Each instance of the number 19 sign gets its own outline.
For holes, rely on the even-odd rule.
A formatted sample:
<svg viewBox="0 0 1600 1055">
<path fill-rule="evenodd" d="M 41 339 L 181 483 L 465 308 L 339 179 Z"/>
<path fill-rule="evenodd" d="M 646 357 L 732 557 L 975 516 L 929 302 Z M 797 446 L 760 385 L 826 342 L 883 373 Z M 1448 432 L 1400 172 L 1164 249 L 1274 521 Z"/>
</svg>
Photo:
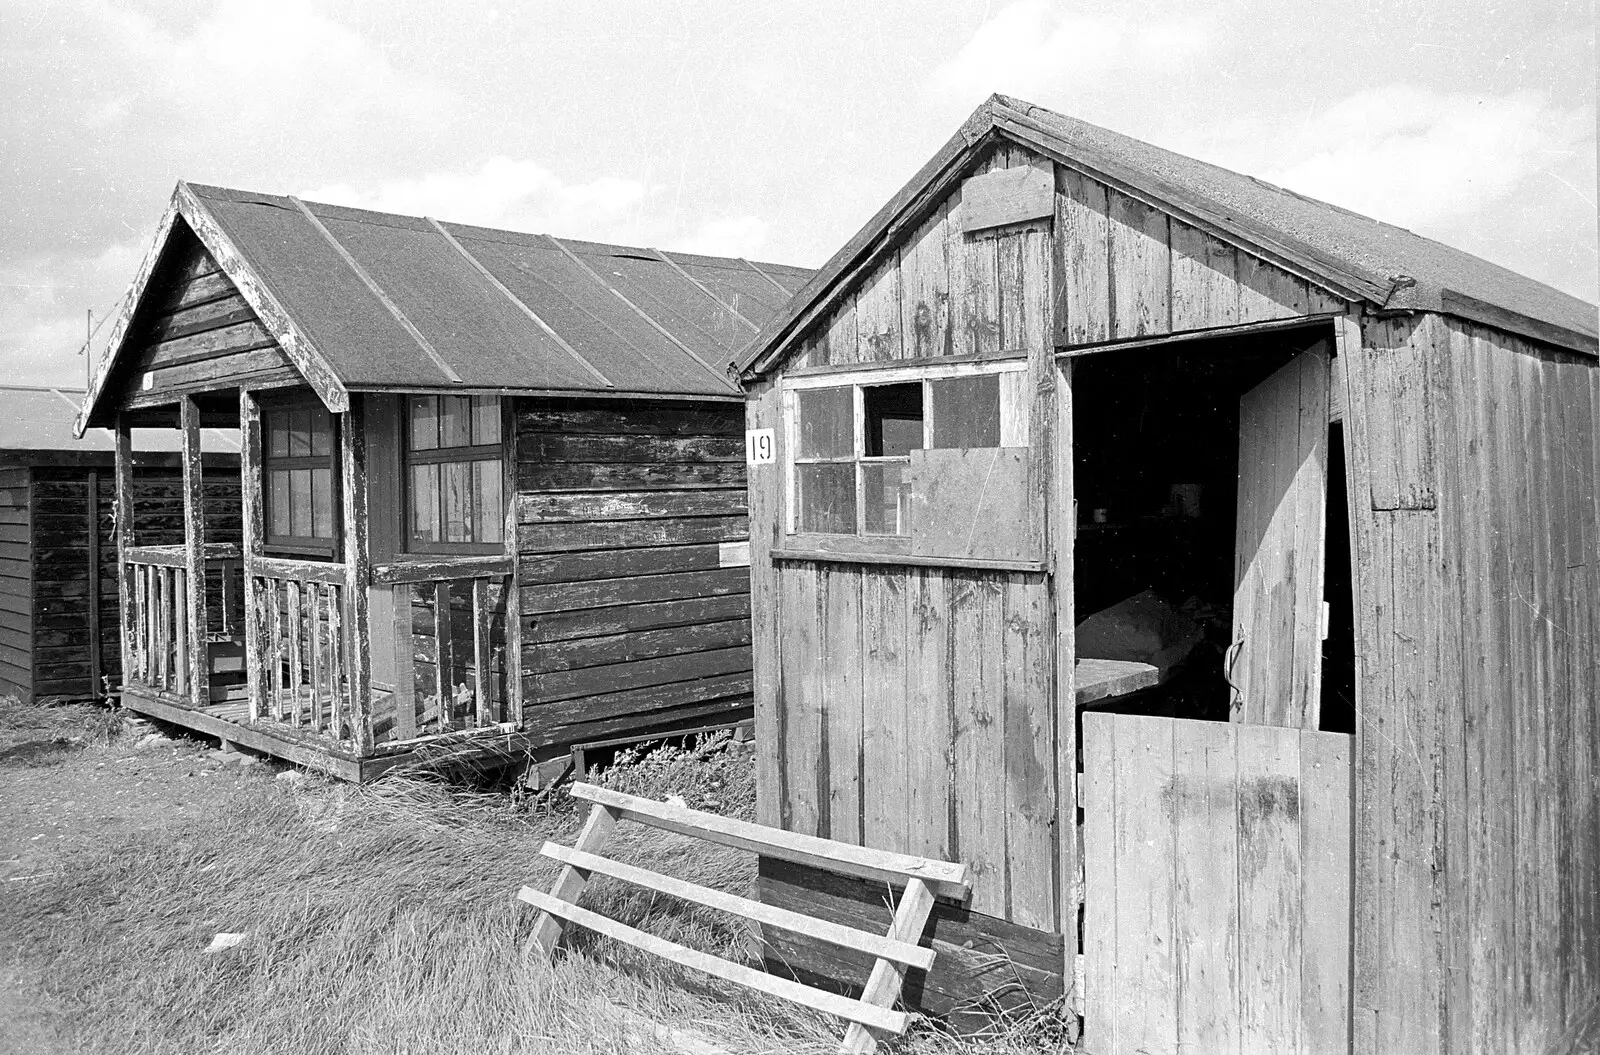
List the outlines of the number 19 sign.
<svg viewBox="0 0 1600 1055">
<path fill-rule="evenodd" d="M 752 465 L 771 463 L 775 460 L 775 445 L 774 430 L 769 428 L 746 431 L 746 440 L 747 464 Z"/>
</svg>

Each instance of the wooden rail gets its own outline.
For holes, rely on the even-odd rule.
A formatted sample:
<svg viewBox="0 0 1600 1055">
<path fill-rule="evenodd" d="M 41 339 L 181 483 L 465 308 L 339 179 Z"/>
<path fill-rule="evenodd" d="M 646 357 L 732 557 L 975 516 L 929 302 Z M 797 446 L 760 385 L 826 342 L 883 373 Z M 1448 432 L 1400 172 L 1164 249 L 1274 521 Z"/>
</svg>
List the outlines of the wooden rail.
<svg viewBox="0 0 1600 1055">
<path fill-rule="evenodd" d="M 573 848 L 546 842 L 540 853 L 565 865 L 549 893 L 523 886 L 517 897 L 541 910 L 529 941 L 529 950 L 552 956 L 566 920 L 676 963 L 837 1016 L 849 1022 L 840 1050 L 849 1053 L 871 1052 L 877 1045 L 872 1029 L 898 1034 L 904 1032 L 910 1016 L 895 1009 L 906 968 L 931 969 L 935 953 L 917 944 L 937 894 L 965 899 L 971 892 L 966 865 L 879 851 L 790 832 L 578 783 L 571 794 L 594 805 Z M 888 932 L 882 935 L 769 905 L 602 857 L 604 843 L 622 819 L 795 863 L 880 881 L 904 889 Z M 769 926 L 878 957 L 859 999 L 852 999 L 682 946 L 577 906 L 590 875 L 597 872 L 646 889 L 722 911 Z"/>
<path fill-rule="evenodd" d="M 236 640 L 238 630 L 233 621 L 238 596 L 236 582 L 241 565 L 238 547 L 230 544 L 213 544 L 206 546 L 203 589 L 215 579 L 222 602 L 213 609 L 203 642 L 193 642 L 189 613 L 192 589 L 184 545 L 125 547 L 124 564 L 126 578 L 131 584 L 132 619 L 126 632 L 130 654 L 124 681 L 177 696 L 198 707 L 211 701 L 189 698 L 196 694 L 190 658 L 195 648 L 208 648 L 211 643 Z"/>
<path fill-rule="evenodd" d="M 341 739 L 355 738 L 355 727 L 366 720 L 366 706 L 350 697 L 349 660 L 342 566 L 321 562 L 255 558 L 250 566 L 255 604 L 256 638 L 262 645 L 262 663 L 254 680 L 255 696 L 251 701 L 252 716 L 279 721 Z"/>
</svg>

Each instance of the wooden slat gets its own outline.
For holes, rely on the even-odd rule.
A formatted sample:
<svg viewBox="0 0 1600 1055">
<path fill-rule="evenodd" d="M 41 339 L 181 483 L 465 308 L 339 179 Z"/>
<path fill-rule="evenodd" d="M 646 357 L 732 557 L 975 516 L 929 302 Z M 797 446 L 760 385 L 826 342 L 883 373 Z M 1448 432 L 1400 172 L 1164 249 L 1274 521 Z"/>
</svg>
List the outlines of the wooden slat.
<svg viewBox="0 0 1600 1055">
<path fill-rule="evenodd" d="M 297 580 L 286 580 L 285 585 L 285 612 L 287 620 L 288 680 L 290 704 L 292 708 L 291 723 L 297 728 L 302 725 L 302 709 L 300 703 L 303 676 L 302 655 L 302 640 L 303 608 L 301 592 L 301 583 Z"/>
<path fill-rule="evenodd" d="M 186 695 L 188 687 L 187 664 L 191 643 L 188 634 L 188 622 L 184 614 L 187 610 L 188 579 L 181 570 L 174 573 L 169 585 L 173 591 L 172 602 L 174 633 L 174 691 L 181 696 Z M 202 652 L 207 648 L 204 638 L 192 644 Z"/>
<path fill-rule="evenodd" d="M 442 730 L 454 721 L 455 715 L 453 692 L 453 683 L 455 660 L 455 646 L 452 625 L 452 613 L 450 600 L 451 586 L 450 581 L 437 581 L 433 588 L 433 602 L 435 657 L 435 687 L 438 698 L 437 702 Z"/>
<path fill-rule="evenodd" d="M 304 582 L 318 582 L 342 585 L 344 581 L 344 570 L 341 564 L 324 561 L 297 560 L 282 558 L 257 556 L 249 562 L 248 570 L 258 576 L 267 576 L 283 580 L 296 580 Z"/>
<path fill-rule="evenodd" d="M 679 945 L 581 908 L 565 900 L 524 886 L 517 896 L 548 915 L 560 917 L 616 940 L 656 955 L 671 962 L 842 1018 L 898 1033 L 903 1032 L 909 1020 L 905 1014 L 880 1008 L 806 986 Z"/>
<path fill-rule="evenodd" d="M 496 720 L 492 695 L 491 647 L 489 622 L 492 616 L 489 599 L 489 582 L 485 579 L 479 578 L 472 581 L 473 643 L 474 682 L 476 703 L 475 723 L 480 726 L 492 725 Z"/>
<path fill-rule="evenodd" d="M 952 656 L 950 665 L 953 730 L 956 844 L 973 874 L 973 908 L 986 914 L 1006 917 L 1006 795 L 1004 782 L 994 780 L 994 774 L 1004 772 L 1003 585 L 991 576 L 956 578 L 949 583 L 953 640 L 961 642 L 961 656 Z"/>
<path fill-rule="evenodd" d="M 415 682 L 412 598 L 414 586 L 406 583 L 397 583 L 392 586 L 395 664 L 396 739 L 409 739 L 417 735 L 417 698 Z"/>
<path fill-rule="evenodd" d="M 861 740 L 863 727 L 861 609 L 863 572 L 856 568 L 832 566 L 820 573 L 819 614 L 823 621 L 818 661 L 822 666 L 823 746 L 822 771 L 828 774 L 826 788 L 819 788 L 818 834 L 844 842 L 859 843 L 861 822 Z"/>
<path fill-rule="evenodd" d="M 922 932 L 934 903 L 934 895 L 923 881 L 913 878 L 906 886 L 896 910 L 894 922 L 888 934 L 889 939 L 903 942 L 915 940 Z M 863 990 L 861 1001 L 866 1005 L 890 1008 L 899 997 L 904 977 L 904 967 L 890 959 L 880 958 L 874 966 Z M 840 1051 L 851 1053 L 871 1053 L 875 1048 L 876 1042 L 859 1020 L 847 1029 Z"/>
<path fill-rule="evenodd" d="M 1085 1027 L 1083 1039 L 1086 1046 L 1104 1055 L 1117 1055 L 1124 1050 L 1117 1009 L 1122 999 L 1117 972 L 1117 898 L 1119 854 L 1106 850 L 1114 845 L 1120 808 L 1116 778 L 1118 757 L 1116 716 L 1086 711 L 1082 716 L 1084 801 L 1084 847 L 1094 851 L 1085 854 L 1085 874 L 1083 942 L 1086 960 L 1084 1005 Z"/>
<path fill-rule="evenodd" d="M 1175 829 L 1172 860 L 1175 866 L 1173 943 L 1177 1050 L 1215 1052 L 1242 1050 L 1237 1012 L 1241 982 L 1236 969 L 1240 933 L 1239 848 L 1238 726 L 1215 722 L 1186 724 L 1175 738 L 1173 758 Z"/>
<path fill-rule="evenodd" d="M 344 673 L 349 693 L 350 706 L 349 715 L 358 755 L 370 753 L 373 743 L 371 684 L 369 587 L 371 574 L 368 531 L 366 450 L 363 403 L 354 398 L 339 423 L 345 581 L 342 590 L 346 643 Z"/>
<path fill-rule="evenodd" d="M 1309 732 L 1300 736 L 1300 793 L 1298 797 L 1302 886 L 1299 895 L 1303 937 L 1299 969 L 1301 1050 L 1311 1055 L 1348 1055 L 1350 1048 L 1349 1026 L 1351 949 L 1349 937 L 1352 867 L 1349 846 L 1351 827 L 1351 737 L 1338 734 Z"/>
<path fill-rule="evenodd" d="M 920 926 L 907 941 L 875 934 L 660 874 L 590 853 L 546 841 L 540 854 L 586 872 L 597 872 L 655 892 L 688 901 L 845 948 L 927 970 L 932 967 L 934 951 L 915 944 L 915 936 L 921 933 Z"/>
<path fill-rule="evenodd" d="M 323 726 L 323 660 L 324 637 L 322 614 L 323 585 L 309 582 L 306 586 L 307 616 L 309 635 L 308 663 L 309 693 L 309 722 L 313 730 L 320 731 Z"/>
<path fill-rule="evenodd" d="M 271 697 L 270 716 L 276 720 L 283 720 L 286 702 L 284 664 L 284 646 L 281 593 L 283 585 L 275 580 L 267 580 L 269 601 L 268 610 L 270 628 L 268 656 L 270 671 L 267 681 Z"/>
<path fill-rule="evenodd" d="M 597 804 L 592 807 L 583 827 L 574 843 L 573 849 L 589 853 L 600 853 L 621 815 L 617 810 L 602 804 Z M 561 934 L 562 926 L 560 918 L 548 911 L 543 911 L 536 921 L 524 950 L 525 957 L 537 952 L 547 959 L 553 957 Z M 567 864 L 562 869 L 548 895 L 550 899 L 563 903 L 575 903 L 588 885 L 588 872 Z"/>
<path fill-rule="evenodd" d="M 329 725 L 335 738 L 342 739 L 354 736 L 353 731 L 347 731 L 349 712 L 345 706 L 343 686 L 348 677 L 348 655 L 345 645 L 346 639 L 341 625 L 342 607 L 340 600 L 343 587 L 331 584 L 327 589 L 327 609 L 330 661 L 330 682 Z"/>
<path fill-rule="evenodd" d="M 414 558 L 373 566 L 372 581 L 377 584 L 416 583 L 473 578 L 498 578 L 509 574 L 514 558 L 505 556 L 483 556 L 479 557 L 427 558 Z"/>
<path fill-rule="evenodd" d="M 1302 883 L 1300 860 L 1299 729 L 1253 728 L 1238 753 L 1238 777 L 1239 1017 L 1240 1043 L 1243 1050 L 1294 1051 L 1300 1050 L 1300 972 L 1303 938 L 1299 902 Z"/>
<path fill-rule="evenodd" d="M 936 895 L 962 899 L 971 885 L 967 864 L 938 861 L 837 843 L 816 837 L 772 828 L 670 804 L 641 799 L 585 783 L 575 783 L 569 791 L 575 797 L 614 809 L 619 818 L 733 847 L 847 875 L 901 885 L 913 877 L 928 882 Z"/>
<path fill-rule="evenodd" d="M 185 532 L 185 577 L 192 588 L 185 616 L 188 621 L 188 638 L 195 646 L 178 661 L 189 663 L 189 695 L 194 706 L 204 706 L 210 702 L 210 664 L 208 647 L 208 604 L 204 581 L 207 555 L 205 505 L 199 405 L 194 396 L 184 396 L 180 402 L 180 416 Z"/>
<path fill-rule="evenodd" d="M 906 589 L 915 579 L 892 569 L 864 569 L 861 576 L 861 687 L 862 717 L 860 765 L 863 845 L 898 852 L 912 853 L 906 808 L 908 791 L 908 758 L 922 729 L 908 717 L 907 618 Z"/>
<path fill-rule="evenodd" d="M 1167 215 L 1131 197 L 1113 191 L 1108 194 L 1110 246 L 1112 325 L 1111 336 L 1121 338 L 1168 332 L 1171 328 L 1170 299 L 1171 286 Z"/>
<path fill-rule="evenodd" d="M 1049 591 L 1044 584 L 1013 574 L 1004 585 L 1001 637 L 1003 650 L 1002 677 L 1004 704 L 1003 750 L 1005 834 L 1007 881 L 1007 918 L 1025 926 L 1048 931 L 1057 930 L 1057 872 L 1056 761 L 1054 754 L 1055 724 L 1051 700 L 1054 654 Z"/>
</svg>

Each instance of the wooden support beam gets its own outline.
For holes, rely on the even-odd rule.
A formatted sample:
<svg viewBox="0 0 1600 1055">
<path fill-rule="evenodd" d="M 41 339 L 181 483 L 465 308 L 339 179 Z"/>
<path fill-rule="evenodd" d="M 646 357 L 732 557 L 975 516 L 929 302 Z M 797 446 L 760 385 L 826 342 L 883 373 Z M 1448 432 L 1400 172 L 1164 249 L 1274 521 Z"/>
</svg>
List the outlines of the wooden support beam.
<svg viewBox="0 0 1600 1055">
<path fill-rule="evenodd" d="M 1055 382 L 1056 390 L 1050 513 L 1048 523 L 1055 630 L 1054 708 L 1056 716 L 1056 781 L 1058 924 L 1064 939 L 1065 959 L 1062 969 L 1070 1007 L 1082 1006 L 1082 994 L 1075 991 L 1078 979 L 1074 970 L 1078 948 L 1079 910 L 1083 902 L 1082 870 L 1078 852 L 1078 751 L 1075 580 L 1075 542 L 1077 526 L 1073 471 L 1073 365 L 1071 359 L 1059 359 Z"/>
<path fill-rule="evenodd" d="M 207 599 L 205 585 L 205 526 L 200 414 L 197 398 L 186 394 L 180 402 L 180 425 L 182 436 L 182 469 L 185 527 L 185 574 L 189 588 L 189 603 L 187 607 L 188 637 L 192 645 L 188 655 L 178 661 L 190 663 L 189 699 L 194 706 L 202 707 L 210 703 Z"/>
<path fill-rule="evenodd" d="M 934 903 L 934 896 L 930 888 L 920 879 L 910 879 L 897 907 L 893 923 L 886 937 L 890 942 L 915 943 L 920 937 Z M 863 1004 L 891 1010 L 900 995 L 906 966 L 880 955 L 872 970 L 860 999 Z M 876 1040 L 858 1018 L 847 1029 L 840 1052 L 861 1055 L 872 1052 L 876 1046 Z"/>
<path fill-rule="evenodd" d="M 593 854 L 599 854 L 619 820 L 619 811 L 597 802 L 592 808 L 583 828 L 573 846 L 575 850 Z M 562 932 L 562 920 L 548 911 L 541 911 L 524 950 L 525 957 L 530 957 L 536 953 L 547 959 L 552 957 Z M 549 892 L 549 897 L 572 904 L 576 902 L 586 887 L 590 872 L 566 864 Z"/>
<path fill-rule="evenodd" d="M 103 691 L 103 650 L 101 618 L 100 562 L 101 558 L 99 524 L 99 472 L 92 469 L 88 471 L 87 484 L 88 489 L 86 510 L 89 574 L 87 584 L 88 618 L 89 639 L 91 643 L 89 659 L 89 691 L 91 696 L 100 697 Z"/>
<path fill-rule="evenodd" d="M 125 416 L 119 413 L 114 428 L 115 445 L 114 460 L 114 521 L 119 590 L 121 666 L 122 681 L 126 683 L 136 675 L 136 651 L 133 646 L 137 639 L 136 614 L 136 584 L 133 571 L 127 563 L 126 553 L 134 538 L 132 474 L 131 428 Z"/>
<path fill-rule="evenodd" d="M 263 479 L 261 471 L 262 429 L 260 406 L 253 392 L 242 388 L 239 393 L 241 501 L 243 541 L 245 667 L 250 721 L 258 721 L 263 716 L 269 683 L 266 670 L 267 660 L 263 647 L 260 611 L 264 598 L 258 593 L 253 562 L 264 553 Z"/>
<path fill-rule="evenodd" d="M 348 643 L 346 671 L 350 697 L 350 716 L 358 756 L 369 754 L 373 746 L 369 601 L 368 592 L 371 576 L 367 507 L 366 450 L 363 396 L 352 396 L 349 410 L 340 416 L 341 480 L 344 544 L 345 637 Z"/>
<path fill-rule="evenodd" d="M 525 703 L 523 692 L 523 647 L 519 600 L 522 575 L 517 543 L 518 449 L 515 398 L 502 399 L 502 494 L 505 508 L 503 534 L 506 557 L 510 564 L 503 591 L 505 656 L 504 667 L 506 691 L 502 719 L 522 729 Z"/>
</svg>

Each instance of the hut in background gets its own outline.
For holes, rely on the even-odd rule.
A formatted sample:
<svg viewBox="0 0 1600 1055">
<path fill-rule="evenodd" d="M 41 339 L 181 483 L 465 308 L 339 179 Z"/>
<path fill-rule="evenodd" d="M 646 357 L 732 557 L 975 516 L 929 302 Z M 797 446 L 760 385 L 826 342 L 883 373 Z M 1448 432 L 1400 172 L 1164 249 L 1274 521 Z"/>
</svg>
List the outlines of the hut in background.
<svg viewBox="0 0 1600 1055">
<path fill-rule="evenodd" d="M 81 390 L 33 386 L 0 386 L 0 692 L 28 702 L 50 698 L 89 698 L 115 694 L 120 683 L 120 627 L 116 587 L 116 553 L 112 443 L 103 434 L 76 438 L 72 424 L 85 393 Z M 178 446 L 169 432 L 139 433 L 133 454 L 134 502 L 154 537 L 175 541 L 183 534 Z M 207 493 L 218 503 L 238 505 L 237 438 L 208 430 L 203 441 Z"/>
<path fill-rule="evenodd" d="M 748 392 L 759 819 L 797 831 L 971 864 L 972 902 L 934 911 L 934 974 L 908 976 L 909 998 L 943 1011 L 1029 988 L 1083 1013 L 1087 1051 L 1532 1052 L 1567 1050 L 1600 1012 L 1600 559 L 1600 373 L 1595 306 L 1435 241 L 1015 100 L 994 96 L 772 321 L 738 364 Z M 887 918 L 882 890 L 764 860 L 761 896 L 843 919 Z M 851 976 L 837 951 L 774 933 L 774 962 L 825 979 Z"/>
</svg>

